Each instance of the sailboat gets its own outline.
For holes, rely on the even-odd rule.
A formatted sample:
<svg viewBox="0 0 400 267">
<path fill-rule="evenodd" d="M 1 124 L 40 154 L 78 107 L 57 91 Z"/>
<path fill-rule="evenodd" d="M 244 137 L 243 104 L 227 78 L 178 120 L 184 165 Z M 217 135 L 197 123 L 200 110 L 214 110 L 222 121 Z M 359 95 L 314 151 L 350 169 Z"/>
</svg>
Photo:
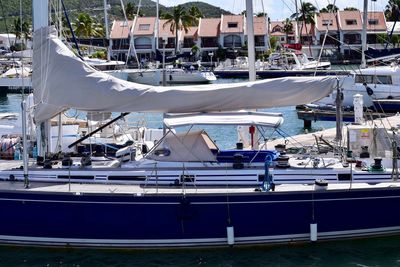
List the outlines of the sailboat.
<svg viewBox="0 0 400 267">
<path fill-rule="evenodd" d="M 384 174 L 390 171 L 386 161 L 375 159 L 371 170 L 356 169 L 349 154 L 346 168 L 344 162 L 325 162 L 315 155 L 311 158 L 297 159 L 299 165 L 288 166 L 282 157 L 280 165 L 273 161 L 278 152 L 254 151 L 233 154 L 233 162 L 206 160 L 216 156 L 217 149 L 204 132 L 176 136 L 178 141 L 166 140 L 164 148 L 170 148 L 170 155 L 166 149 L 153 154 L 159 158 L 174 156 L 173 145 L 187 151 L 176 155 L 187 159 L 176 161 L 181 164 L 178 183 L 166 186 L 157 184 L 171 166 L 165 165 L 158 169 L 159 160 L 153 158 L 155 185 L 104 183 L 73 183 L 84 177 L 89 181 L 93 175 L 100 179 L 112 174 L 116 178 L 124 176 L 133 180 L 149 175 L 137 168 L 107 168 L 97 168 L 86 165 L 74 169 L 71 161 L 53 164 L 48 168 L 29 166 L 25 156 L 23 169 L 7 169 L 9 176 L 0 180 L 0 208 L 7 217 L 0 222 L 0 243 L 5 244 L 55 246 L 123 248 L 143 247 L 147 248 L 213 246 L 229 246 L 245 244 L 275 243 L 356 237 L 400 233 L 400 215 L 390 208 L 400 204 L 399 196 L 400 188 L 396 182 L 357 183 L 356 178 Z M 45 136 L 46 121 L 60 112 L 70 107 L 91 111 L 154 111 L 176 113 L 171 117 L 166 116 L 164 123 L 171 127 L 196 123 L 220 125 L 235 123 L 246 125 L 252 124 L 279 125 L 282 121 L 280 116 L 248 112 L 216 113 L 212 112 L 286 105 L 318 99 L 331 90 L 336 82 L 330 78 L 291 78 L 224 85 L 161 88 L 141 85 L 119 80 L 97 71 L 78 58 L 59 40 L 53 28 L 47 27 L 45 19 L 35 31 L 33 86 L 35 102 L 35 119 Z M 212 180 L 222 180 L 234 177 L 238 180 L 257 169 L 264 172 L 256 177 L 263 182 L 259 186 L 235 187 L 227 181 L 221 186 L 189 186 L 201 174 Z M 282 172 L 288 182 L 295 175 L 309 179 L 308 184 L 301 183 L 274 185 L 276 172 Z M 359 137 L 366 138 L 365 126 L 358 126 L 351 135 L 351 147 L 356 151 Z M 42 0 L 34 0 L 34 11 L 46 16 L 47 7 Z M 55 182 L 28 181 L 36 175 Z M 41 140 L 40 153 L 45 152 L 45 140 Z M 332 184 L 320 178 L 339 180 Z M 191 147 L 197 155 L 189 158 Z M 252 155 L 256 158 L 254 163 L 246 158 Z M 17 180 L 22 174 L 25 183 Z M 39 55 L 49 55 L 45 59 Z"/>
</svg>

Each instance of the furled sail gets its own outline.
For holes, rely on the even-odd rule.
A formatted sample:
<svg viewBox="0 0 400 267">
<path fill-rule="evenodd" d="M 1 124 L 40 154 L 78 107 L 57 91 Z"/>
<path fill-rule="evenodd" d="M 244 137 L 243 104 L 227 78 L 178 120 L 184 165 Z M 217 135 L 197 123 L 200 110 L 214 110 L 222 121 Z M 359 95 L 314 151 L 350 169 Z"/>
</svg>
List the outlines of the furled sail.
<svg viewBox="0 0 400 267">
<path fill-rule="evenodd" d="M 34 34 L 33 79 L 32 82 L 34 90 L 35 112 L 35 118 L 36 122 L 44 121 L 69 108 L 90 111 L 131 112 L 156 112 L 179 113 L 216 111 L 229 111 L 243 109 L 256 109 L 309 103 L 322 98 L 331 92 L 335 84 L 335 78 L 329 77 L 296 77 L 240 83 L 169 87 L 157 87 L 129 82 L 118 79 L 96 70 L 84 62 L 71 51 L 58 39 L 56 30 L 52 27 L 38 29 Z"/>
</svg>

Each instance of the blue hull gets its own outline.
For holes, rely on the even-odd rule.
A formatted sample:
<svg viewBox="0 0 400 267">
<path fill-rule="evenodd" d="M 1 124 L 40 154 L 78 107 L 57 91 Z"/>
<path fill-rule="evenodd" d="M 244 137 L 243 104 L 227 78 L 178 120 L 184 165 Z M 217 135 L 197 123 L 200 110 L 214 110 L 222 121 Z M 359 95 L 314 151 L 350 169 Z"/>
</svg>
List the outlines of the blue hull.
<svg viewBox="0 0 400 267">
<path fill-rule="evenodd" d="M 0 193 L 0 209 L 3 215 L 0 221 L 0 243 L 83 247 L 87 246 L 106 247 L 151 247 L 208 246 L 227 245 L 227 225 L 234 226 L 235 244 L 277 243 L 310 240 L 310 223 L 314 222 L 318 224 L 318 239 L 330 239 L 356 237 L 370 235 L 392 234 L 400 232 L 400 214 L 394 209 L 400 205 L 400 188 L 375 189 L 304 192 L 281 192 L 265 193 L 259 192 L 227 194 L 221 194 L 171 195 L 145 195 L 141 196 L 110 194 L 86 194 L 78 195 L 62 193 L 14 192 L 4 191 Z"/>
</svg>

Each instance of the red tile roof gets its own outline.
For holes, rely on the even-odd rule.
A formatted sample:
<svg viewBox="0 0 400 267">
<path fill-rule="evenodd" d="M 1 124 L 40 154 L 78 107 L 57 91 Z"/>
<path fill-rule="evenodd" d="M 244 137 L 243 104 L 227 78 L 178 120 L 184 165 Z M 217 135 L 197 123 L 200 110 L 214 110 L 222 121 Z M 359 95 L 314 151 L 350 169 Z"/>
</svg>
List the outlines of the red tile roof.
<svg viewBox="0 0 400 267">
<path fill-rule="evenodd" d="M 338 29 L 338 23 L 339 18 L 337 18 L 338 14 L 336 13 L 319 13 L 316 17 L 316 29 L 319 31 L 326 31 L 327 29 L 330 31 L 337 31 Z"/>
<path fill-rule="evenodd" d="M 110 34 L 110 39 L 125 39 L 129 37 L 131 26 L 132 28 L 133 22 L 132 20 L 129 20 L 127 24 L 126 21 L 124 21 L 114 20 L 112 26 Z"/>
<path fill-rule="evenodd" d="M 175 31 L 172 32 L 170 29 L 171 24 L 170 23 L 166 23 L 167 20 L 162 20 L 162 18 L 159 22 L 160 27 L 159 28 L 159 36 L 160 38 L 165 37 L 175 37 Z"/>
<path fill-rule="evenodd" d="M 198 33 L 198 27 L 189 27 L 188 32 L 186 32 L 183 30 L 182 32 L 184 37 L 196 37 Z"/>
<path fill-rule="evenodd" d="M 155 31 L 155 27 L 156 19 L 155 17 L 139 17 L 136 21 L 134 30 L 134 34 L 135 36 L 146 35 L 154 35 Z"/>
<path fill-rule="evenodd" d="M 367 30 L 370 31 L 382 31 L 386 32 L 387 30 L 385 17 L 384 12 L 368 12 L 368 19 Z M 371 24 L 372 19 L 373 20 L 375 20 L 377 24 Z M 363 11 L 361 15 L 362 17 L 363 15 Z"/>
<path fill-rule="evenodd" d="M 222 21 L 218 18 L 201 18 L 199 22 L 198 33 L 199 36 L 202 37 L 216 37 L 219 35 L 220 23 Z"/>
<path fill-rule="evenodd" d="M 222 15 L 221 18 L 221 33 L 244 33 L 244 16 L 242 15 Z M 236 27 L 228 27 L 229 24 L 236 24 Z"/>
<path fill-rule="evenodd" d="M 254 35 L 266 35 L 267 33 L 267 22 L 266 17 L 254 17 L 253 19 L 254 31 Z"/>
<path fill-rule="evenodd" d="M 361 12 L 357 10 L 358 11 L 339 11 L 339 17 L 340 25 L 339 25 L 341 30 L 350 30 L 361 31 L 362 29 L 362 25 Z M 353 23 L 354 21 L 354 24 L 350 24 Z"/>
</svg>

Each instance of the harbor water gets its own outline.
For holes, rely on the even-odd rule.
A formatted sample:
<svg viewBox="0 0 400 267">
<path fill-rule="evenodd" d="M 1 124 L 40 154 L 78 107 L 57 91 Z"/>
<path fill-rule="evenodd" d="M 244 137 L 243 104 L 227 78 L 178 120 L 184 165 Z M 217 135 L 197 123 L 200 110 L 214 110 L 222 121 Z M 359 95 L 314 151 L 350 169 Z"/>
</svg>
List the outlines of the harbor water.
<svg viewBox="0 0 400 267">
<path fill-rule="evenodd" d="M 400 237 L 382 237 L 376 238 L 297 244 L 284 244 L 276 246 L 261 246 L 203 249 L 134 250 L 115 250 L 39 248 L 0 246 L 0 266 L 73 266 L 77 267 L 92 266 L 113 266 L 117 267 L 128 266 L 205 266 L 230 267 L 243 266 L 247 267 L 264 266 L 400 266 Z M 295 107 L 272 108 L 264 111 L 282 113 L 285 120 L 280 134 L 293 135 L 304 133 L 303 122 L 297 118 Z M 219 147 L 226 148 L 234 146 L 237 140 L 236 127 L 204 127 Z M 20 112 L 21 95 L 10 95 L 0 98 L 0 112 Z M 129 118 L 130 122 L 135 123 L 145 120 L 148 127 L 161 127 L 162 114 L 131 114 Z M 334 122 L 314 122 L 311 131 L 334 127 Z M 270 132 L 269 138 L 276 138 L 281 137 L 276 133 Z M 7 221 L 7 214 L 2 214 L 2 219 Z M 219 82 L 240 82 L 235 80 L 227 80 Z M 38 227 L 32 226 L 26 221 L 26 227 Z"/>
</svg>

